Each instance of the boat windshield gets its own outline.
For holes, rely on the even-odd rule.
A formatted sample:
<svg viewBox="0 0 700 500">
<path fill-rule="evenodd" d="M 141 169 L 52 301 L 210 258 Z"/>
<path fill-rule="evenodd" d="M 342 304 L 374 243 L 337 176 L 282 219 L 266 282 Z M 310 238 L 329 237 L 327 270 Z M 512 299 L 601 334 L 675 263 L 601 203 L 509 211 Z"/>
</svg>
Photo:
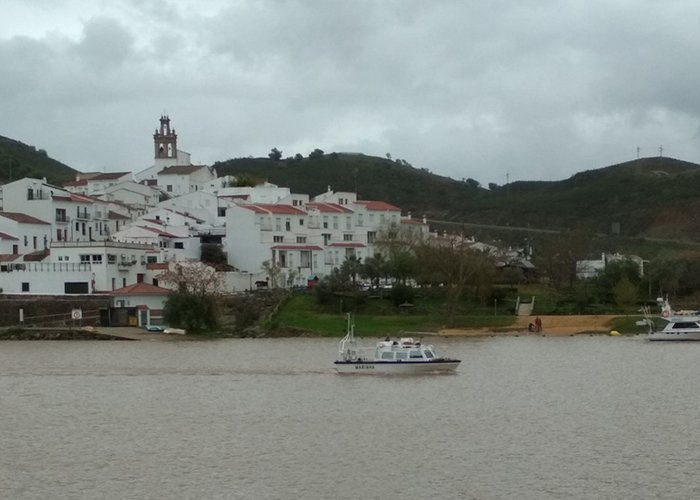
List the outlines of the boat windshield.
<svg viewBox="0 0 700 500">
<path fill-rule="evenodd" d="M 433 352 L 432 351 L 432 350 L 427 348 L 427 349 L 424 350 L 425 357 L 429 359 L 431 359 L 435 357 Z"/>
</svg>

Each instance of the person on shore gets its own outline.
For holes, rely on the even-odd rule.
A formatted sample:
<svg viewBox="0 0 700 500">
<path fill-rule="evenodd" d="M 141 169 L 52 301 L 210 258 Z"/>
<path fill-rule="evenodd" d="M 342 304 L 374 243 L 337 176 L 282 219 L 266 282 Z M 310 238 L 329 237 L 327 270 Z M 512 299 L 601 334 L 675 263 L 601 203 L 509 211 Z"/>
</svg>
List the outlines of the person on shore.
<svg viewBox="0 0 700 500">
<path fill-rule="evenodd" d="M 535 320 L 535 328 L 537 332 L 541 332 L 542 330 L 542 322 L 540 318 L 538 316 Z"/>
</svg>

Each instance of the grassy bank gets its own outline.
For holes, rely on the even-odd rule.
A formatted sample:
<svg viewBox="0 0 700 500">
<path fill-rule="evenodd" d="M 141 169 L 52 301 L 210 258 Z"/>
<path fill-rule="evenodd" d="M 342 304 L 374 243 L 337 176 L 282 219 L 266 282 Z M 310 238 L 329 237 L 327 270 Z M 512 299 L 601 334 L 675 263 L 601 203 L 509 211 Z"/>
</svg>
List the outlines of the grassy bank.
<svg viewBox="0 0 700 500">
<path fill-rule="evenodd" d="M 401 312 L 388 307 L 385 301 L 375 301 L 363 306 L 360 312 L 355 314 L 356 334 L 360 336 L 373 336 L 396 335 L 402 332 L 434 332 L 446 326 L 446 317 L 438 307 L 417 306 L 414 310 Z M 339 310 L 331 311 L 320 308 L 312 295 L 298 295 L 288 301 L 275 318 L 273 328 L 281 330 L 300 330 L 320 336 L 343 336 L 346 329 L 346 316 Z M 505 327 L 513 324 L 516 318 L 511 315 L 474 315 L 460 314 L 455 317 L 454 327 L 461 328 Z"/>
</svg>

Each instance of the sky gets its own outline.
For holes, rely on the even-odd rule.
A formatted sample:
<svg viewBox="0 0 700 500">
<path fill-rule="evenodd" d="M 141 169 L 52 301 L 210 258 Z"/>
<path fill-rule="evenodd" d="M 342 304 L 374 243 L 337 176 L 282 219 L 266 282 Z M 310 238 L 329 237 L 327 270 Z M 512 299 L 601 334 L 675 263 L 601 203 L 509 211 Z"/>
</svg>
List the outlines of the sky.
<svg viewBox="0 0 700 500">
<path fill-rule="evenodd" d="M 178 134 L 178 148 L 190 153 L 194 164 L 207 164 L 239 157 L 265 157 L 274 146 L 286 157 L 320 148 L 326 152 L 356 152 L 402 160 L 440 175 L 497 184 L 522 180 L 561 180 L 580 172 L 643 157 L 662 155 L 700 163 L 700 29 L 700 3 L 695 0 L 492 0 L 486 1 L 442 0 L 4 0 L 0 22 L 0 134 L 47 151 L 50 156 L 80 171 L 138 171 L 153 164 L 153 134 L 164 112 Z"/>
</svg>

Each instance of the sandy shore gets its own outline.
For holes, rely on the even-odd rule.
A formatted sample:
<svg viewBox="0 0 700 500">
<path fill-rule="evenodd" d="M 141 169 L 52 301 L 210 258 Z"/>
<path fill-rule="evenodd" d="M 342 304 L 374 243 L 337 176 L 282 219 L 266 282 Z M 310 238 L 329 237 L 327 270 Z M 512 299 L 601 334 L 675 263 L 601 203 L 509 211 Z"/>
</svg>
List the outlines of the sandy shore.
<svg viewBox="0 0 700 500">
<path fill-rule="evenodd" d="M 514 324 L 507 327 L 497 328 L 463 329 L 444 329 L 439 331 L 438 335 L 451 336 L 482 336 L 533 335 L 556 336 L 567 336 L 588 333 L 609 333 L 611 329 L 609 325 L 610 321 L 619 316 L 611 315 L 569 315 L 567 316 L 540 316 L 543 327 L 542 332 L 536 333 L 528 331 L 528 326 L 535 323 L 536 316 L 519 316 Z"/>
</svg>

